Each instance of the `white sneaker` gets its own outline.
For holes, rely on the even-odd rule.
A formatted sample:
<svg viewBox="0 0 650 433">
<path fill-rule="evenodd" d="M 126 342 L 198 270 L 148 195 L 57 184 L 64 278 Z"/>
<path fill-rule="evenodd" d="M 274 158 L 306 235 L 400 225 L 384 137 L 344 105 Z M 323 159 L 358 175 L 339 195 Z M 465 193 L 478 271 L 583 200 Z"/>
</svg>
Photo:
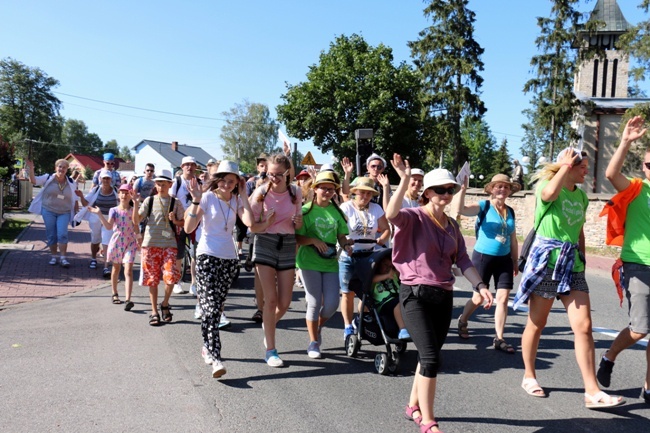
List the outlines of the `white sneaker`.
<svg viewBox="0 0 650 433">
<path fill-rule="evenodd" d="M 173 293 L 178 294 L 182 294 L 187 293 L 184 289 L 181 283 L 177 283 L 174 285 L 173 292 Z"/>
<path fill-rule="evenodd" d="M 197 303 L 195 309 L 194 314 L 194 318 L 197 319 L 202 319 L 202 315 L 203 313 L 201 307 L 199 303 Z"/>
<path fill-rule="evenodd" d="M 265 358 L 265 360 L 270 367 L 278 368 L 279 367 L 283 367 L 284 365 L 283 361 L 282 360 L 279 356 L 276 349 L 271 349 L 273 350 L 267 350 Z"/>
<path fill-rule="evenodd" d="M 225 313 L 222 313 L 218 327 L 220 329 L 226 329 L 230 327 L 231 326 L 231 322 L 228 320 L 227 319 Z"/>
<path fill-rule="evenodd" d="M 309 344 L 307 351 L 308 357 L 314 359 L 319 359 L 321 358 L 321 354 L 320 350 L 319 343 L 315 341 L 314 341 Z"/>
<path fill-rule="evenodd" d="M 191 295 L 197 296 L 197 289 L 195 284 L 191 284 L 190 287 L 189 291 Z"/>
<path fill-rule="evenodd" d="M 222 362 L 218 360 L 214 360 L 212 364 L 213 365 L 212 376 L 214 378 L 219 378 L 226 374 L 227 370 L 226 369 Z"/>
<path fill-rule="evenodd" d="M 203 358 L 205 363 L 209 365 L 212 364 L 213 364 L 214 361 L 211 355 L 205 346 L 203 346 L 202 349 L 201 354 Z"/>
</svg>

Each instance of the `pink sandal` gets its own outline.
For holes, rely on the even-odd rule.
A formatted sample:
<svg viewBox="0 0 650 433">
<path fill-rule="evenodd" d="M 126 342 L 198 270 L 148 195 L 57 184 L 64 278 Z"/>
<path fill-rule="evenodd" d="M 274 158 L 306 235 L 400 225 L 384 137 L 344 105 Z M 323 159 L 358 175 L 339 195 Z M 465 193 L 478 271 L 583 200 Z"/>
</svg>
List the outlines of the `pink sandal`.
<svg viewBox="0 0 650 433">
<path fill-rule="evenodd" d="M 438 428 L 439 426 L 438 424 L 435 420 L 425 425 L 423 424 L 420 425 L 420 429 L 421 433 L 444 433 L 440 430 L 437 432 L 433 432 L 431 429 L 434 427 Z"/>
<path fill-rule="evenodd" d="M 418 405 L 410 406 L 407 405 L 405 411 L 405 415 L 404 415 L 406 419 L 414 421 L 419 427 L 420 425 L 422 420 L 422 416 L 413 417 L 413 413 L 416 412 L 421 412 L 419 407 Z"/>
</svg>

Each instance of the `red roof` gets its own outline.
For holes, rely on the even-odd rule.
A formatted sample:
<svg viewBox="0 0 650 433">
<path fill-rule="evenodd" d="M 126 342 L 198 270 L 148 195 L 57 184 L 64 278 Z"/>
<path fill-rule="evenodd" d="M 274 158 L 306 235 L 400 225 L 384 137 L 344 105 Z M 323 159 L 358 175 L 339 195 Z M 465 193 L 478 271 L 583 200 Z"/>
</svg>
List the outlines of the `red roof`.
<svg viewBox="0 0 650 433">
<path fill-rule="evenodd" d="M 81 165 L 84 170 L 88 167 L 93 171 L 99 170 L 104 166 L 103 162 L 103 158 L 101 156 L 85 155 L 73 153 L 69 153 L 64 159 L 70 162 L 74 160 Z M 126 162 L 121 158 L 115 157 L 116 169 L 119 169 L 121 165 L 123 170 L 125 168 Z"/>
</svg>

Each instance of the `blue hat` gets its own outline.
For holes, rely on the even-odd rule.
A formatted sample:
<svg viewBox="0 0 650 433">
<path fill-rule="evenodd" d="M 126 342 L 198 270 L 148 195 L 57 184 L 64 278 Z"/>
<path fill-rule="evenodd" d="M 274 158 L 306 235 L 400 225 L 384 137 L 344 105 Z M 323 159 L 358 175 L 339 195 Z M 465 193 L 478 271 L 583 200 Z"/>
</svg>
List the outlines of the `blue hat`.
<svg viewBox="0 0 650 433">
<path fill-rule="evenodd" d="M 114 154 L 109 152 L 103 155 L 103 160 L 106 161 L 113 161 L 114 159 Z"/>
</svg>

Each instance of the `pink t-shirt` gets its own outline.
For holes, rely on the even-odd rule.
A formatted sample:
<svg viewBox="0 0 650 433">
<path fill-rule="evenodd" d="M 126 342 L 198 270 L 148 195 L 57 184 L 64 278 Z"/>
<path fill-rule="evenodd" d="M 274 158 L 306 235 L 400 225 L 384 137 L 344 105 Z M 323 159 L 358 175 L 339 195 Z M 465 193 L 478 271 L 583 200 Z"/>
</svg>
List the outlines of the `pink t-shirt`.
<svg viewBox="0 0 650 433">
<path fill-rule="evenodd" d="M 264 233 L 271 234 L 294 234 L 295 230 L 292 217 L 298 215 L 302 215 L 302 198 L 300 189 L 290 186 L 295 193 L 295 204 L 292 201 L 288 190 L 283 193 L 276 193 L 271 190 L 266 194 L 263 202 L 257 201 L 261 194 L 267 190 L 267 186 L 265 185 L 256 189 L 250 199 L 251 207 L 255 222 L 265 221 L 269 210 L 274 208 L 275 216 L 275 222 L 264 231 Z"/>
<path fill-rule="evenodd" d="M 393 243 L 393 263 L 400 275 L 400 280 L 403 284 L 412 285 L 423 284 L 437 286 L 452 291 L 455 278 L 452 271 L 453 257 L 457 256 L 456 264 L 463 272 L 473 265 L 467 253 L 464 239 L 457 226 L 450 220 L 446 228 L 446 233 L 431 220 L 424 206 L 420 207 L 401 209 L 396 217 L 389 220 L 396 228 Z"/>
</svg>

